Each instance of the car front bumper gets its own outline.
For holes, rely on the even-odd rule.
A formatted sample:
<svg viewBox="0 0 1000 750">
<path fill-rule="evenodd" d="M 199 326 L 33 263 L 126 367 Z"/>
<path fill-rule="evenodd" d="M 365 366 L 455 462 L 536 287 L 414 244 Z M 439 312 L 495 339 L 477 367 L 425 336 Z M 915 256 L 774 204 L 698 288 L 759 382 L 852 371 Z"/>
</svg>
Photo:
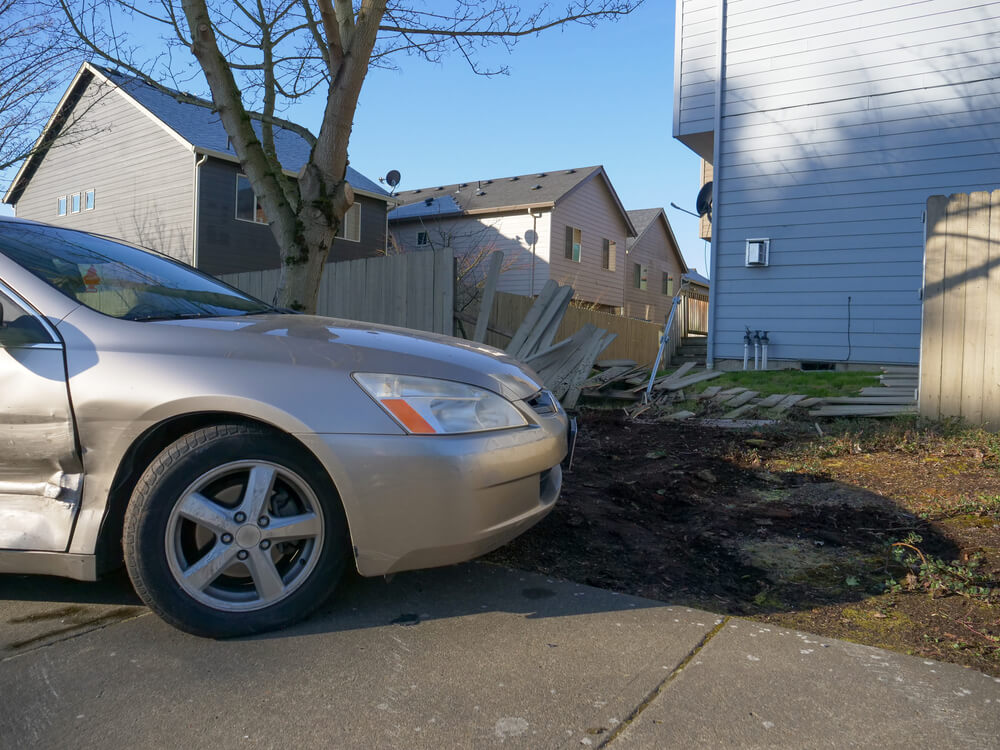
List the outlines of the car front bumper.
<svg viewBox="0 0 1000 750">
<path fill-rule="evenodd" d="M 534 525 L 552 509 L 561 489 L 561 462 L 567 452 L 568 421 L 562 412 L 539 418 L 539 424 L 523 428 L 457 436 L 307 434 L 298 436 L 326 466 L 341 496 L 349 524 L 358 570 L 362 575 L 371 576 L 451 564 L 468 560 L 501 546 Z"/>
</svg>

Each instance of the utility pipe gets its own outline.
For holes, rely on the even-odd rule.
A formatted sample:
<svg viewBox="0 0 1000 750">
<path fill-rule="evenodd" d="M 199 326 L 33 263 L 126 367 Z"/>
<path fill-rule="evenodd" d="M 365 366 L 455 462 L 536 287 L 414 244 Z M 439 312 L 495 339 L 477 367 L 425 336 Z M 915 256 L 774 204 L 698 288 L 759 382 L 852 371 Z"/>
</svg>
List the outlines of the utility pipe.
<svg viewBox="0 0 1000 750">
<path fill-rule="evenodd" d="M 756 331 L 753 336 L 754 350 L 754 370 L 759 370 L 760 339 L 760 331 Z"/>
<path fill-rule="evenodd" d="M 749 328 L 747 326 L 744 338 L 743 365 L 743 369 L 745 372 L 748 368 L 749 351 L 749 347 L 751 342 L 751 337 Z"/>
<path fill-rule="evenodd" d="M 762 370 L 768 370 L 768 346 L 769 342 L 768 333 L 765 329 L 761 338 L 762 348 Z"/>
</svg>

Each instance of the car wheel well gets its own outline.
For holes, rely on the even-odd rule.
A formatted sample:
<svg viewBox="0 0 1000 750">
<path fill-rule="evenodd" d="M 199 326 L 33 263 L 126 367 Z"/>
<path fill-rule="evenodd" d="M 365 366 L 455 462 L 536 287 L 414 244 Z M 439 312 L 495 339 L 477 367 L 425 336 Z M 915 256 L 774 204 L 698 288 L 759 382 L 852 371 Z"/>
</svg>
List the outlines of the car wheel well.
<svg viewBox="0 0 1000 750">
<path fill-rule="evenodd" d="M 163 449 L 183 436 L 199 429 L 222 423 L 238 423 L 262 427 L 293 443 L 306 456 L 330 479 L 331 485 L 337 490 L 333 480 L 314 454 L 300 441 L 290 434 L 268 423 L 242 415 L 223 412 L 200 412 L 173 417 L 150 428 L 137 438 L 126 452 L 119 466 L 107 500 L 105 515 L 100 528 L 96 550 L 97 571 L 99 575 L 121 568 L 124 562 L 122 540 L 125 512 L 140 477 L 147 467 Z"/>
</svg>

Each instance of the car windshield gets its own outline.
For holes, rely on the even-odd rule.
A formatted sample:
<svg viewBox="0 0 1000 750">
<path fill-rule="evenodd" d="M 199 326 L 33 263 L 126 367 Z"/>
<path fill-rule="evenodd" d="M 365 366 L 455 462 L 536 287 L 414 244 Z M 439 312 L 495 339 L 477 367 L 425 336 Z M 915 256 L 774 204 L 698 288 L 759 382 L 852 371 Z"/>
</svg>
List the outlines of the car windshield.
<svg viewBox="0 0 1000 750">
<path fill-rule="evenodd" d="M 189 267 L 166 257 L 83 232 L 29 223 L 5 222 L 0 230 L 0 252 L 72 299 L 94 310 L 113 317 L 131 320 L 162 320 L 204 317 L 235 316 L 275 311 L 272 307 Z"/>
</svg>

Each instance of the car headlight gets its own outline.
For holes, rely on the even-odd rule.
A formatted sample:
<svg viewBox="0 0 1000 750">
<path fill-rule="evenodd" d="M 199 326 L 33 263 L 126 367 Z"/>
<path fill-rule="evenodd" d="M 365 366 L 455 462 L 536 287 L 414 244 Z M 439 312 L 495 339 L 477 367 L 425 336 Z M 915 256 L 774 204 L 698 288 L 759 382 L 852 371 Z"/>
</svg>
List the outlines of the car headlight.
<svg viewBox="0 0 1000 750">
<path fill-rule="evenodd" d="M 524 426 L 527 422 L 522 414 L 506 399 L 493 392 L 466 384 L 426 377 L 369 373 L 354 373 L 354 379 L 390 416 L 409 432 L 415 434 L 451 434 L 477 432 Z"/>
</svg>

